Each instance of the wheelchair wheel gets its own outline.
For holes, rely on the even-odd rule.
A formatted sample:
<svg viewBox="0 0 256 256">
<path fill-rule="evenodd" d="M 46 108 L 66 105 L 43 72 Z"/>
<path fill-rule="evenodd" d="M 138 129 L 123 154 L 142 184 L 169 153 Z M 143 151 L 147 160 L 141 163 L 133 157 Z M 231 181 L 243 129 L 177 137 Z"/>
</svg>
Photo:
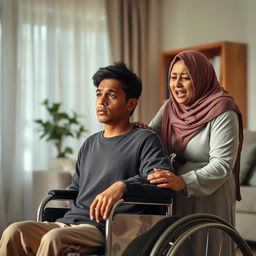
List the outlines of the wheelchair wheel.
<svg viewBox="0 0 256 256">
<path fill-rule="evenodd" d="M 157 241 L 152 249 L 150 256 L 161 255 L 165 255 L 165 253 L 169 245 L 166 241 L 174 241 L 189 228 L 195 225 L 202 223 L 209 222 L 218 223 L 222 223 L 228 226 L 232 227 L 230 224 L 221 218 L 215 215 L 209 214 L 201 214 L 195 213 L 197 214 L 192 214 L 181 218 L 177 220 L 164 231 Z"/>
<path fill-rule="evenodd" d="M 159 238 L 152 249 L 150 256 L 160 256 L 169 255 L 171 248 L 174 248 L 174 243 L 179 239 L 185 235 L 188 231 L 196 227 L 201 224 L 220 224 L 226 228 L 234 231 L 240 238 L 239 240 L 235 240 L 236 247 L 240 248 L 240 239 L 242 244 L 245 243 L 244 247 L 249 248 L 245 241 L 243 240 L 230 224 L 221 218 L 214 215 L 208 214 L 191 214 L 193 215 L 186 216 L 178 220 L 166 229 L 163 233 Z M 210 240 L 215 239 L 218 237 L 223 237 L 219 244 L 221 249 L 223 240 L 229 239 L 232 247 L 234 243 L 232 237 L 229 232 L 222 231 L 220 227 L 215 228 L 211 227 L 208 232 L 201 230 L 194 233 L 188 238 L 187 237 L 186 242 L 182 240 L 184 244 L 183 246 L 179 245 L 180 252 L 175 251 L 176 254 L 171 255 L 208 255 L 216 255 L 220 256 L 221 254 L 220 249 L 218 254 L 215 254 L 212 252 L 218 250 L 209 246 L 207 247 L 207 239 L 209 244 L 211 245 Z M 201 233 L 204 232 L 203 237 L 205 237 L 205 241 L 199 241 L 197 233 Z M 201 244 L 205 244 L 205 248 L 196 249 L 196 245 Z M 187 252 L 180 253 L 185 250 L 180 247 L 187 248 Z M 242 255 L 253 255 L 251 254 L 239 254 Z M 212 251 L 208 254 L 207 250 Z M 226 255 L 223 251 L 224 255 Z"/>
<path fill-rule="evenodd" d="M 198 232 L 205 232 L 206 234 L 205 241 L 205 245 L 201 248 L 197 248 L 195 244 L 192 244 L 193 251 L 194 253 L 189 255 L 217 255 L 215 256 L 222 255 L 226 255 L 226 253 L 222 251 L 222 243 L 220 243 L 218 247 L 212 248 L 209 247 L 209 240 L 215 238 L 209 234 L 213 232 L 222 232 L 222 239 L 231 239 L 233 246 L 233 255 L 254 256 L 248 245 L 241 237 L 237 231 L 230 227 L 220 223 L 202 223 L 204 224 L 199 224 L 188 229 L 184 234 L 180 235 L 169 249 L 166 255 L 171 256 L 184 255 L 182 250 L 186 250 L 184 246 L 192 241 L 192 237 Z M 203 250 L 204 254 L 197 253 L 197 251 L 201 253 Z"/>
</svg>

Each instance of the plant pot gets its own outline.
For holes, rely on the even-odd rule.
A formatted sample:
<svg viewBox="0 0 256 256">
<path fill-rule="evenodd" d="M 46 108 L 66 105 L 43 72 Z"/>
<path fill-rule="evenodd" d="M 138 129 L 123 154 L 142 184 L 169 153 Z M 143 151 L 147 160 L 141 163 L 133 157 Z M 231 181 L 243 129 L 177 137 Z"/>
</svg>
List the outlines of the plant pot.
<svg viewBox="0 0 256 256">
<path fill-rule="evenodd" d="M 73 175 L 75 171 L 75 168 L 76 160 L 71 158 L 50 158 L 48 161 L 48 170 L 51 171 L 58 171 L 67 172 L 71 174 L 69 175 Z"/>
</svg>

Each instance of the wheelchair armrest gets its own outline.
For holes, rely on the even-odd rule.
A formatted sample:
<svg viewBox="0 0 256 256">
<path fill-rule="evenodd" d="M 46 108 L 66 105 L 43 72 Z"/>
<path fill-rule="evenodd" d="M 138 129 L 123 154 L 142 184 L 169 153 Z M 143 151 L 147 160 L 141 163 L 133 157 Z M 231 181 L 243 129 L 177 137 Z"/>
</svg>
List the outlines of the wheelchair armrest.
<svg viewBox="0 0 256 256">
<path fill-rule="evenodd" d="M 169 189 L 161 188 L 156 187 L 156 186 L 151 184 L 133 183 L 126 183 L 126 192 L 123 198 L 125 200 L 123 201 L 136 202 L 141 202 L 158 203 L 162 203 L 166 204 L 171 203 L 173 196 L 173 191 Z M 75 200 L 78 194 L 78 191 L 72 190 L 50 190 L 47 194 L 51 196 L 51 200 L 56 200 L 60 199 L 65 200 Z"/>
<path fill-rule="evenodd" d="M 126 192 L 124 198 L 123 196 L 124 201 L 135 202 L 142 202 L 166 204 L 170 204 L 172 201 L 173 195 L 173 191 L 169 189 L 163 188 L 159 188 L 154 185 L 150 184 L 134 183 L 126 183 Z"/>
<path fill-rule="evenodd" d="M 50 190 L 48 193 L 48 195 L 51 195 L 51 200 L 57 199 L 56 200 L 60 199 L 65 200 L 72 200 L 76 199 L 77 195 L 78 195 L 78 191 L 72 190 Z"/>
<path fill-rule="evenodd" d="M 43 212 L 47 203 L 52 200 L 75 200 L 78 194 L 78 191 L 72 190 L 51 190 L 47 193 L 49 194 L 42 199 L 38 208 L 37 215 L 37 221 L 42 221 L 43 216 Z"/>
</svg>

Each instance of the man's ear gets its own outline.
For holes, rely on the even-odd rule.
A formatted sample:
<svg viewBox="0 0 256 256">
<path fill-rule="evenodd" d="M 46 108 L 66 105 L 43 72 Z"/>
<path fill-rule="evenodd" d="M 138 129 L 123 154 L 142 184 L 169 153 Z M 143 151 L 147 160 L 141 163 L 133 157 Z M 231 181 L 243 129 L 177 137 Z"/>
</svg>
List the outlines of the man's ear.
<svg viewBox="0 0 256 256">
<path fill-rule="evenodd" d="M 131 111 L 135 110 L 136 107 L 138 103 L 138 99 L 134 98 L 130 98 L 129 100 L 128 98 L 128 110 Z"/>
</svg>

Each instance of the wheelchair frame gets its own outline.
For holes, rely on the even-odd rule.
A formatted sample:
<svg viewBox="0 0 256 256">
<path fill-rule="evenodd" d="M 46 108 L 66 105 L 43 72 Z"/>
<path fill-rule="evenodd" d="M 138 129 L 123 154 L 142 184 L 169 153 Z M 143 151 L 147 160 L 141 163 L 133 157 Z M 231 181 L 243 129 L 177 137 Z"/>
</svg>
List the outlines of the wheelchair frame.
<svg viewBox="0 0 256 256">
<path fill-rule="evenodd" d="M 177 220 L 166 229 L 158 239 L 154 245 L 149 256 L 158 256 L 162 255 L 171 256 L 176 256 L 179 249 L 186 240 L 190 239 L 193 234 L 201 230 L 205 230 L 216 229 L 220 230 L 233 240 L 244 256 L 253 256 L 253 253 L 247 243 L 242 238 L 232 225 L 221 218 L 210 214 L 191 214 L 193 215 L 186 216 Z M 132 195 L 120 200 L 114 205 L 106 222 L 106 237 L 105 256 L 112 256 L 112 226 L 115 214 L 116 208 L 122 204 L 155 205 L 164 206 L 168 207 L 168 212 L 166 216 L 172 213 L 172 197 L 167 197 L 167 193 L 161 198 L 154 199 L 146 198 L 147 202 L 142 198 L 136 198 Z M 78 193 L 77 191 L 65 190 L 51 190 L 46 197 L 43 198 L 39 206 L 37 214 L 37 221 L 42 221 L 46 205 L 53 200 L 74 200 Z"/>
<path fill-rule="evenodd" d="M 136 183 L 127 184 L 127 191 L 125 199 L 121 199 L 114 204 L 106 221 L 105 244 L 105 256 L 112 256 L 112 226 L 116 210 L 117 207 L 123 204 L 140 205 L 165 206 L 167 209 L 165 216 L 172 214 L 172 192 L 168 189 L 160 189 L 152 185 Z M 48 203 L 53 200 L 75 200 L 78 194 L 78 191 L 68 190 L 50 190 L 46 196 L 42 199 L 39 205 L 37 213 L 37 221 L 44 221 L 44 212 Z M 155 195 L 159 194 L 160 196 L 155 197 L 151 198 L 148 198 L 145 193 L 153 191 Z M 140 191 L 143 196 L 142 197 L 134 196 L 134 190 L 139 193 Z M 47 208 L 51 211 L 56 208 Z"/>
</svg>

